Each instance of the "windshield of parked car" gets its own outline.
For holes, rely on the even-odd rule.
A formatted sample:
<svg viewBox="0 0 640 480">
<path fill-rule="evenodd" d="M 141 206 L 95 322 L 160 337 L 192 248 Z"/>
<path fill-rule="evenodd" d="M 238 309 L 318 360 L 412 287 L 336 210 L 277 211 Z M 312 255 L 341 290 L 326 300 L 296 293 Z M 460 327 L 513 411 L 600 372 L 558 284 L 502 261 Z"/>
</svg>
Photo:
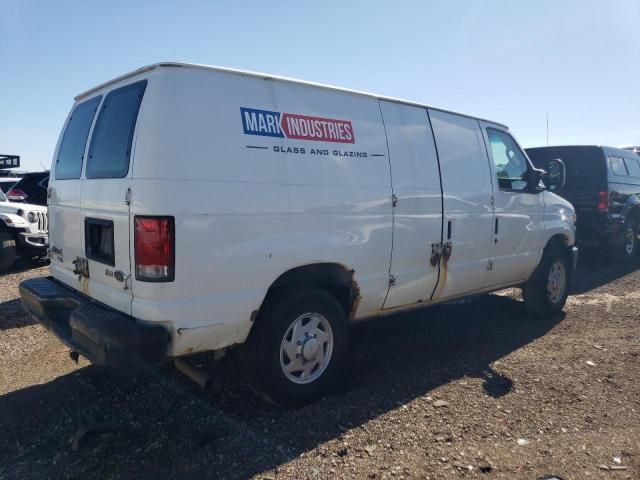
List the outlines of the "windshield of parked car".
<svg viewBox="0 0 640 480">
<path fill-rule="evenodd" d="M 7 202 L 7 198 L 6 197 L 2 191 L 1 189 L 0 192 L 0 202 Z"/>
</svg>

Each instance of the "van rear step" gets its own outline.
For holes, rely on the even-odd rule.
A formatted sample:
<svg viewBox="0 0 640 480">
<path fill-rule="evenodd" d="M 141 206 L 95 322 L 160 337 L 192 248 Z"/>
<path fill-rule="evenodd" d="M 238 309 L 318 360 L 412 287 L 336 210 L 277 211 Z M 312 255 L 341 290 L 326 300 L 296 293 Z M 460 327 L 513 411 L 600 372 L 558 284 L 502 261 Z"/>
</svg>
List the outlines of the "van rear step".
<svg viewBox="0 0 640 480">
<path fill-rule="evenodd" d="M 163 326 L 143 324 L 132 317 L 89 300 L 71 289 L 57 282 L 51 277 L 25 280 L 20 286 L 20 293 L 24 309 L 37 321 L 45 326 L 57 336 L 68 346 L 97 365 L 116 368 L 144 368 L 158 365 L 167 360 L 166 353 L 169 340 L 169 333 Z"/>
</svg>

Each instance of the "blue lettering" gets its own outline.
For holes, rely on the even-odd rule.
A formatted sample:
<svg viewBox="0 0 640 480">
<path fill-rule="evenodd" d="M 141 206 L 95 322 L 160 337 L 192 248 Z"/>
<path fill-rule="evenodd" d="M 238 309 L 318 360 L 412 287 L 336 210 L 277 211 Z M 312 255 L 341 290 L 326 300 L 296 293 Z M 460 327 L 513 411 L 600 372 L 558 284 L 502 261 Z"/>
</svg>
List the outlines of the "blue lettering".
<svg viewBox="0 0 640 480">
<path fill-rule="evenodd" d="M 240 109 L 244 132 L 245 134 L 274 137 L 285 138 L 280 126 L 280 112 L 267 111 L 242 107 Z"/>
</svg>

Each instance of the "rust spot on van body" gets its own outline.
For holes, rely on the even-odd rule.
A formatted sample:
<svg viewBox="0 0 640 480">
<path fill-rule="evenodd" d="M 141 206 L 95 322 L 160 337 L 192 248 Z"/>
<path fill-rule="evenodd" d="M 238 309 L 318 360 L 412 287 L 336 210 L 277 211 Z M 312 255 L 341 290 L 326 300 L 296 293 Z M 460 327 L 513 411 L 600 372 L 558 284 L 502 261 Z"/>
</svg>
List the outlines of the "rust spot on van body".
<svg viewBox="0 0 640 480">
<path fill-rule="evenodd" d="M 447 282 L 448 272 L 448 261 L 450 257 L 451 253 L 450 247 L 447 255 L 441 255 L 438 261 L 439 271 L 439 276 L 437 286 L 435 291 L 433 295 L 434 298 L 438 298 L 445 287 Z"/>
<path fill-rule="evenodd" d="M 81 283 L 82 291 L 85 295 L 89 295 L 89 278 L 84 276 L 82 276 L 81 279 Z"/>
</svg>

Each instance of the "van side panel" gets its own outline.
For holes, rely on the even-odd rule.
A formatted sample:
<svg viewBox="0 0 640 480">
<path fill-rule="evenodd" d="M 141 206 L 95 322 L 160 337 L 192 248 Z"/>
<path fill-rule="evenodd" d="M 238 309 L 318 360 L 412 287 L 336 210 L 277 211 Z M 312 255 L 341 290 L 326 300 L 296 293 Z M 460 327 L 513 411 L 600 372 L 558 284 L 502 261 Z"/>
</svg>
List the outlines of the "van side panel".
<svg viewBox="0 0 640 480">
<path fill-rule="evenodd" d="M 444 207 L 444 221 L 443 242 L 452 242 L 451 258 L 441 266 L 440 280 L 433 299 L 438 300 L 474 291 L 485 286 L 493 232 L 492 183 L 490 173 L 490 166 L 479 125 L 477 120 L 454 114 L 428 109 L 429 115 L 432 125 L 441 169 Z"/>
<path fill-rule="evenodd" d="M 244 341 L 252 325 L 250 316 L 260 307 L 269 286 L 283 273 L 297 266 L 322 262 L 340 263 L 353 271 L 361 296 L 356 316 L 367 316 L 380 310 L 386 294 L 391 251 L 392 219 L 391 183 L 384 131 L 377 101 L 371 98 L 236 74 L 175 68 L 160 70 L 154 76 L 155 87 L 146 93 L 144 117 L 139 121 L 133 170 L 131 211 L 133 215 L 174 215 L 176 228 L 176 270 L 174 282 L 151 284 L 133 280 L 132 315 L 140 320 L 173 322 L 174 331 L 171 355 L 218 348 Z M 273 120 L 287 118 L 313 126 L 305 116 L 325 122 L 322 139 L 291 138 L 273 124 Z M 350 141 L 343 122 L 350 122 L 353 144 Z M 297 131 L 298 138 L 306 133 Z"/>
<path fill-rule="evenodd" d="M 442 231 L 442 195 L 438 164 L 433 136 L 426 109 L 382 100 L 380 105 L 384 121 L 391 163 L 393 190 L 398 200 L 394 213 L 394 229 L 391 273 L 395 278 L 395 285 L 390 288 L 384 307 L 388 309 L 430 300 L 438 279 L 439 267 L 430 265 L 431 245 L 440 243 Z"/>
</svg>

